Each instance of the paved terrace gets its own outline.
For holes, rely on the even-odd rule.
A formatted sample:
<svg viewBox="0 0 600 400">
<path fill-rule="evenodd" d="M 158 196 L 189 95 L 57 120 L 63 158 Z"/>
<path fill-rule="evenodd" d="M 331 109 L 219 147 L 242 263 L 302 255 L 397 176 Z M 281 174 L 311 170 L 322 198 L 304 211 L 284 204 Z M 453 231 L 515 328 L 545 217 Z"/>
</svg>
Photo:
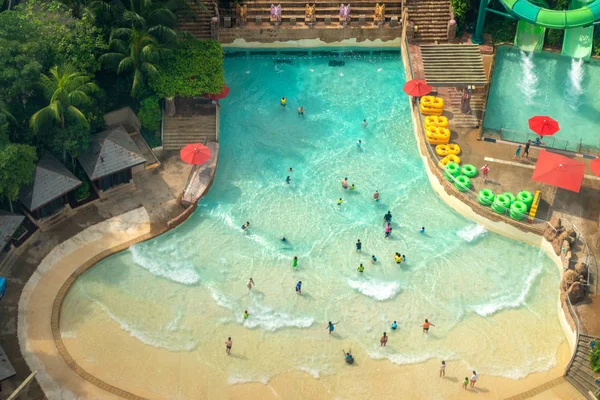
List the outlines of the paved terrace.
<svg viewBox="0 0 600 400">
<path fill-rule="evenodd" d="M 0 399 L 6 399 L 12 392 L 31 372 L 21 353 L 17 337 L 17 320 L 19 299 L 23 288 L 40 263 L 56 246 L 93 225 L 143 206 L 150 217 L 151 234 L 155 235 L 164 231 L 169 220 L 182 213 L 184 209 L 179 203 L 185 183 L 191 170 L 191 166 L 180 161 L 178 153 L 157 154 L 163 163 L 160 167 L 134 174 L 133 183 L 115 189 L 106 200 L 99 200 L 76 209 L 70 217 L 47 232 L 37 231 L 29 240 L 16 250 L 15 257 L 0 267 L 0 275 L 6 276 L 8 289 L 0 305 L 0 343 L 18 374 L 3 383 Z M 35 380 L 31 385 L 28 395 L 22 399 L 43 399 L 44 395 Z"/>
</svg>

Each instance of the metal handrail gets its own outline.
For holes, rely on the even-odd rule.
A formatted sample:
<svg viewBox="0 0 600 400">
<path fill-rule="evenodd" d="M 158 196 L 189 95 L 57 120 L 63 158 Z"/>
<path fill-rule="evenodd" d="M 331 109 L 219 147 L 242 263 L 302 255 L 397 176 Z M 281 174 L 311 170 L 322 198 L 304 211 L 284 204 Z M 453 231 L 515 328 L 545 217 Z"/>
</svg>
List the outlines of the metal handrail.
<svg viewBox="0 0 600 400">
<path fill-rule="evenodd" d="M 583 139 L 575 140 L 567 140 L 557 139 L 553 137 L 548 138 L 544 138 L 544 144 L 535 146 L 586 154 L 593 155 L 597 155 L 598 151 L 593 149 L 589 146 L 583 145 Z M 486 129 L 487 132 L 497 132 L 502 140 L 510 141 L 518 143 L 525 143 L 529 140 L 532 140 L 532 144 L 539 135 L 528 132 L 522 132 L 518 130 L 500 127 L 499 132 L 492 129 Z"/>
</svg>

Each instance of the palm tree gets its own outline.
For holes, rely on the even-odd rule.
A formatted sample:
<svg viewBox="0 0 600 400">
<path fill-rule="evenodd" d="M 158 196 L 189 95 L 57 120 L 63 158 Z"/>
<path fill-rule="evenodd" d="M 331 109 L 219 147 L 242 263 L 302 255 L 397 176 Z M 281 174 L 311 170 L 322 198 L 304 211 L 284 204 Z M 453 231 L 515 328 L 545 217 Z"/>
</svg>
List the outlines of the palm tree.
<svg viewBox="0 0 600 400">
<path fill-rule="evenodd" d="M 72 65 L 68 64 L 59 66 L 55 66 L 50 69 L 49 76 L 41 73 L 40 80 L 40 86 L 42 87 L 45 97 L 50 101 L 48 105 L 35 113 L 30 120 L 30 127 L 37 133 L 40 129 L 49 124 L 58 122 L 63 129 L 67 118 L 89 127 L 87 119 L 78 107 L 87 104 L 91 102 L 89 95 L 99 89 L 90 76 L 76 71 Z"/>
<path fill-rule="evenodd" d="M 116 68 L 118 74 L 133 73 L 133 80 L 131 92 L 131 96 L 136 96 L 142 88 L 148 79 L 159 79 L 160 75 L 154 64 L 158 61 L 161 55 L 168 52 L 149 31 L 139 30 L 135 28 L 119 28 L 112 31 L 109 43 L 112 52 L 106 53 L 100 57 L 100 61 L 104 64 L 110 67 Z"/>
</svg>

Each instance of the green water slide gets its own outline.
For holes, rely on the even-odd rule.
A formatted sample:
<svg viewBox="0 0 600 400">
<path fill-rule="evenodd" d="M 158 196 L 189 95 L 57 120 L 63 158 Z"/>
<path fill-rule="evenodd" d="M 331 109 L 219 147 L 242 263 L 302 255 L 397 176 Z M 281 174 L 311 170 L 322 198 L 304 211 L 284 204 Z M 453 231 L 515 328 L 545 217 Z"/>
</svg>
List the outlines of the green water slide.
<svg viewBox="0 0 600 400">
<path fill-rule="evenodd" d="M 582 58 L 585 60 L 589 60 L 591 56 L 592 50 L 594 27 L 592 26 L 585 27 L 580 27 L 565 29 L 562 51 L 562 54 L 565 55 L 576 58 Z M 573 10 L 583 8 L 589 3 L 584 0 L 572 0 L 569 8 Z"/>
<path fill-rule="evenodd" d="M 542 27 L 554 29 L 566 29 L 580 27 L 586 27 L 592 25 L 595 21 L 600 20 L 600 0 L 595 0 L 591 3 L 580 8 L 560 11 L 540 7 L 533 4 L 526 0 L 499 0 L 505 8 L 520 19 Z"/>
<path fill-rule="evenodd" d="M 524 20 L 518 20 L 517 29 L 514 41 L 515 47 L 528 52 L 537 51 L 542 51 L 546 29 L 545 27 L 532 24 Z"/>
</svg>

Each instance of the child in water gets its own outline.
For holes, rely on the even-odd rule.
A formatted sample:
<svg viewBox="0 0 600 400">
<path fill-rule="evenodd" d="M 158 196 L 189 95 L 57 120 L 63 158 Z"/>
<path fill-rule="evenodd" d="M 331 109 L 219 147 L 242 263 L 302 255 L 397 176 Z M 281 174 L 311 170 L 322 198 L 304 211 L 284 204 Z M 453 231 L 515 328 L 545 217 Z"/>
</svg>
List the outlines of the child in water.
<svg viewBox="0 0 600 400">
<path fill-rule="evenodd" d="M 289 176 L 287 176 L 286 181 L 287 184 L 290 184 L 291 180 L 291 177 Z"/>
<path fill-rule="evenodd" d="M 379 201 L 380 199 L 380 195 L 378 191 L 379 190 L 376 190 L 373 195 L 373 199 L 376 201 Z M 391 218 L 390 219 L 391 221 Z"/>
<path fill-rule="evenodd" d="M 363 273 L 364 271 L 364 267 L 362 263 L 361 263 L 358 268 L 358 270 L 357 268 L 358 272 Z"/>
<path fill-rule="evenodd" d="M 395 253 L 394 257 L 396 264 L 401 264 L 403 260 L 400 254 L 399 253 Z"/>
<path fill-rule="evenodd" d="M 423 227 L 420 229 L 420 233 L 423 234 L 425 233 L 425 227 Z"/>
<path fill-rule="evenodd" d="M 337 204 L 338 206 L 342 205 L 343 201 L 342 198 L 340 198 L 337 200 Z"/>
<path fill-rule="evenodd" d="M 292 264 L 293 268 L 297 268 L 298 262 L 298 257 L 296 256 L 293 257 L 293 262 Z"/>
<path fill-rule="evenodd" d="M 359 139 L 356 144 L 356 146 L 360 148 L 362 145 L 362 143 L 360 139 Z"/>
<path fill-rule="evenodd" d="M 351 190 L 355 190 L 355 185 L 353 184 L 352 183 L 349 189 Z"/>
<path fill-rule="evenodd" d="M 245 309 L 243 317 L 244 319 L 248 319 L 249 315 L 248 311 L 246 310 Z"/>
<path fill-rule="evenodd" d="M 246 223 L 242 225 L 241 229 L 244 231 L 246 231 L 249 227 L 250 223 L 248 222 L 246 222 Z"/>
<path fill-rule="evenodd" d="M 282 99 L 280 101 L 281 106 L 285 107 L 287 102 L 286 97 L 282 97 Z"/>
<path fill-rule="evenodd" d="M 372 255 L 371 259 L 371 263 L 374 264 L 377 262 L 377 259 L 375 255 Z"/>
<path fill-rule="evenodd" d="M 304 115 L 304 109 L 301 105 L 297 110 L 298 114 L 300 115 Z"/>
<path fill-rule="evenodd" d="M 398 329 L 397 328 L 397 321 L 393 321 L 392 326 L 391 324 L 391 329 L 394 330 Z"/>
</svg>

